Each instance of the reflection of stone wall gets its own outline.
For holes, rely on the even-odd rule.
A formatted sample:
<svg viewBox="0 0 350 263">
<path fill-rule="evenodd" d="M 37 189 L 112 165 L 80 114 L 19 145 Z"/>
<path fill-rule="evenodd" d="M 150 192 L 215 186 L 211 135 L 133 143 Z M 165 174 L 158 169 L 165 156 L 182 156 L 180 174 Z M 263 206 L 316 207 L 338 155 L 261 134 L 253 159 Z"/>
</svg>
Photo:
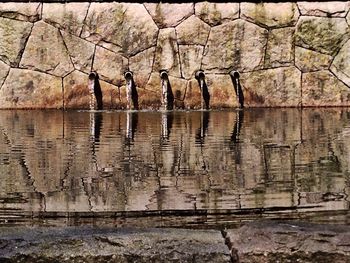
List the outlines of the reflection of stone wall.
<svg viewBox="0 0 350 263">
<path fill-rule="evenodd" d="M 211 95 L 211 107 L 236 107 L 237 103 L 228 71 L 235 70 L 240 71 L 246 106 L 283 106 L 350 105 L 350 69 L 350 56 L 349 2 L 245 3 L 211 3 L 207 2 L 178 4 L 134 3 L 4 3 L 0 4 L 0 108 L 62 108 L 88 108 L 87 75 L 91 70 L 96 70 L 100 76 L 105 108 L 124 108 L 126 103 L 123 72 L 128 69 L 134 72 L 141 107 L 159 107 L 161 92 L 159 70 L 168 70 L 177 105 L 189 107 L 200 107 L 199 88 L 194 76 L 195 71 L 201 69 L 206 72 L 209 91 Z"/>
</svg>

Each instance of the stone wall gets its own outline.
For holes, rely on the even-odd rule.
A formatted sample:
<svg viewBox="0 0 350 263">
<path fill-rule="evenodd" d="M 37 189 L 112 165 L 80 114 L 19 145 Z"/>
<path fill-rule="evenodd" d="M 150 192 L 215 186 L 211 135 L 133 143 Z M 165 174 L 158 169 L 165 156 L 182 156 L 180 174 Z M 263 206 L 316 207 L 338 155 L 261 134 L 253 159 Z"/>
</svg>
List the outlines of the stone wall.
<svg viewBox="0 0 350 263">
<path fill-rule="evenodd" d="M 0 108 L 89 108 L 88 73 L 93 70 L 98 72 L 103 93 L 104 108 L 126 108 L 126 89 L 123 74 L 128 69 L 134 73 L 141 108 L 158 108 L 161 103 L 161 81 L 159 75 L 159 70 L 167 70 L 174 95 L 176 108 L 198 108 L 201 104 L 201 95 L 198 83 L 193 74 L 200 69 L 205 72 L 212 108 L 234 107 L 238 105 L 229 72 L 237 69 L 240 73 L 246 107 L 305 106 L 350 106 L 350 100 L 350 16 L 349 12 L 350 2 L 245 3 L 211 3 L 207 2 L 175 4 L 98 2 L 62 3 L 0 3 Z"/>
</svg>

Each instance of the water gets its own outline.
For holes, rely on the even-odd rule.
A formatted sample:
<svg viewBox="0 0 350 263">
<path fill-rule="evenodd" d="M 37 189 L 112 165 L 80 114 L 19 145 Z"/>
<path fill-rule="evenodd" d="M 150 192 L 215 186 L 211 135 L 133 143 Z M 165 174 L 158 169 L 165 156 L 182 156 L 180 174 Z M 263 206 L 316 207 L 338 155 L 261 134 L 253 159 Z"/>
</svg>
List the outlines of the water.
<svg viewBox="0 0 350 263">
<path fill-rule="evenodd" d="M 125 226 L 163 226 L 212 228 L 239 225 L 247 221 L 262 218 L 295 219 L 326 223 L 349 223 L 350 129 L 350 109 L 329 108 L 325 109 L 255 109 L 239 111 L 151 112 L 26 111 L 0 111 L 0 225 L 74 225 L 83 224 Z"/>
</svg>

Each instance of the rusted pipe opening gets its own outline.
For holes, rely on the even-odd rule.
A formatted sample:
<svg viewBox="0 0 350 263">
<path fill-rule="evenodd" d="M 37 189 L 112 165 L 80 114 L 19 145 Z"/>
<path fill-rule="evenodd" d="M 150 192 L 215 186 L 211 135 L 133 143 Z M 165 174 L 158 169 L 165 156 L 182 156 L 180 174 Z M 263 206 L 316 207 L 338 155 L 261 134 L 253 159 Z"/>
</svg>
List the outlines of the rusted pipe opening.
<svg viewBox="0 0 350 263">
<path fill-rule="evenodd" d="M 138 95 L 135 82 L 134 83 L 133 74 L 131 71 L 127 71 L 125 72 L 124 73 L 124 77 L 126 81 L 126 86 L 127 90 L 126 95 L 127 93 L 127 100 L 128 106 L 127 104 L 128 109 L 138 109 Z"/>
<path fill-rule="evenodd" d="M 174 97 L 169 79 L 168 74 L 169 73 L 165 70 L 161 70 L 160 73 L 161 82 L 162 92 L 162 106 L 167 110 L 172 110 L 174 105 Z"/>
<path fill-rule="evenodd" d="M 89 83 L 88 85 L 90 93 L 90 109 L 92 110 L 96 109 L 98 110 L 102 110 L 103 108 L 103 97 L 101 87 L 99 81 L 99 77 L 97 73 L 98 72 L 92 71 L 89 75 Z"/>
<path fill-rule="evenodd" d="M 242 108 L 244 107 L 244 96 L 240 82 L 240 75 L 238 71 L 231 71 L 229 74 L 233 83 L 237 98 L 238 99 L 239 107 Z"/>
<path fill-rule="evenodd" d="M 197 79 L 202 96 L 201 104 L 201 108 L 208 109 L 209 109 L 210 100 L 210 96 L 209 92 L 205 79 L 205 75 L 204 71 L 200 70 L 198 70 L 195 74 L 195 78 Z"/>
<path fill-rule="evenodd" d="M 198 70 L 195 74 L 195 78 L 198 80 L 205 79 L 205 76 L 204 71 L 200 70 Z"/>
<path fill-rule="evenodd" d="M 132 80 L 133 78 L 133 73 L 130 71 L 126 71 L 124 74 L 125 79 L 128 80 Z"/>
</svg>

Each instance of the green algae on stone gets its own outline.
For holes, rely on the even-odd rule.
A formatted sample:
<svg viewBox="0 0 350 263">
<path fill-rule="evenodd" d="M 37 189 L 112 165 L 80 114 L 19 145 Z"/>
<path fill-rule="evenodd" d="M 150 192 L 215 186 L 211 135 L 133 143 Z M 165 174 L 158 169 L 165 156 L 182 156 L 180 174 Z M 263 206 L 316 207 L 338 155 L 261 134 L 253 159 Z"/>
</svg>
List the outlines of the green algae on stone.
<svg viewBox="0 0 350 263">
<path fill-rule="evenodd" d="M 344 82 L 349 88 L 350 86 L 350 39 L 340 50 L 339 52 L 334 59 L 332 64 L 330 68 L 333 73 L 337 76 L 337 78 Z"/>
<path fill-rule="evenodd" d="M 295 65 L 303 72 L 308 72 L 320 70 L 328 69 L 332 61 L 333 57 L 329 55 L 324 54 L 314 51 L 300 47 L 296 46 L 295 49 Z"/>
<path fill-rule="evenodd" d="M 200 2 L 195 4 L 195 15 L 208 24 L 212 26 L 215 26 L 221 24 L 225 22 L 228 22 L 233 20 L 239 18 L 239 3 L 214 3 L 204 2 Z"/>
</svg>

